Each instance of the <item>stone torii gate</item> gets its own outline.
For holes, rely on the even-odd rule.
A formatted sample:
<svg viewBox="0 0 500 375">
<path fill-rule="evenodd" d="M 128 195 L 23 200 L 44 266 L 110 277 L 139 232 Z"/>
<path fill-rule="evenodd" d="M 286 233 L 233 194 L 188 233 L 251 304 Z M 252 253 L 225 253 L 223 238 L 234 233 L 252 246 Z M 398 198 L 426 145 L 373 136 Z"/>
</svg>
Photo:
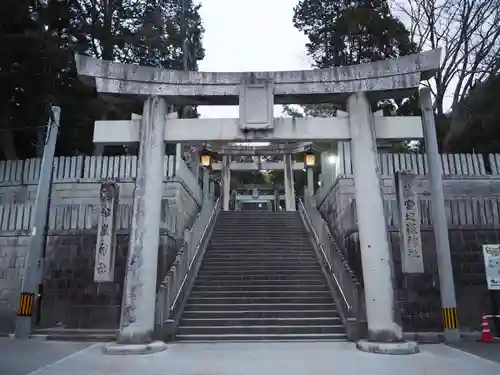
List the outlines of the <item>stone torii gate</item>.
<svg viewBox="0 0 500 375">
<path fill-rule="evenodd" d="M 174 71 L 148 67 L 120 64 L 76 55 L 78 73 L 83 80 L 94 86 L 100 94 L 143 97 L 144 105 L 143 118 L 124 121 L 96 121 L 93 141 L 102 144 L 125 144 L 139 142 L 139 162 L 131 233 L 118 344 L 128 344 L 161 350 L 163 346 L 153 341 L 154 314 L 162 182 L 161 173 L 165 142 L 177 143 L 351 140 L 351 145 L 363 270 L 369 341 L 358 345 L 366 350 L 373 350 L 373 345 L 404 346 L 402 328 L 397 317 L 393 286 L 393 262 L 387 234 L 378 168 L 376 140 L 397 140 L 418 139 L 424 137 L 421 117 L 386 117 L 372 113 L 372 104 L 382 99 L 408 95 L 418 90 L 421 80 L 428 79 L 440 68 L 440 49 L 394 59 L 346 67 L 300 71 L 228 73 Z M 443 308 L 456 308 L 440 172 L 437 155 L 434 120 L 428 90 L 422 88 L 421 95 L 425 134 L 433 191 L 433 210 L 439 261 Z M 333 118 L 273 118 L 273 104 L 328 103 L 344 103 L 346 111 Z M 168 117 L 169 105 L 240 105 L 239 118 L 203 119 L 180 119 Z"/>
</svg>

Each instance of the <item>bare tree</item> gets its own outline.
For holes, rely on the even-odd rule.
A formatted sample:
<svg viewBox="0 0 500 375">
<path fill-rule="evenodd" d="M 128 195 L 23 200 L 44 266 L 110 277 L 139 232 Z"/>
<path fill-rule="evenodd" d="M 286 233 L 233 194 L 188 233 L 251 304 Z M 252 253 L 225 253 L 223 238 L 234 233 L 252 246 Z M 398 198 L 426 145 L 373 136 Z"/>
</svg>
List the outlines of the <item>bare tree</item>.
<svg viewBox="0 0 500 375">
<path fill-rule="evenodd" d="M 476 83 L 482 81 L 490 75 L 500 72 L 500 0 L 393 0 L 393 6 L 406 22 L 413 41 L 422 49 L 435 48 L 443 48 L 442 67 L 441 71 L 437 74 L 435 87 L 431 87 L 435 98 L 435 104 L 437 115 L 445 114 L 444 97 L 452 97 L 452 108 L 456 108 L 456 104 L 461 100 Z"/>
</svg>

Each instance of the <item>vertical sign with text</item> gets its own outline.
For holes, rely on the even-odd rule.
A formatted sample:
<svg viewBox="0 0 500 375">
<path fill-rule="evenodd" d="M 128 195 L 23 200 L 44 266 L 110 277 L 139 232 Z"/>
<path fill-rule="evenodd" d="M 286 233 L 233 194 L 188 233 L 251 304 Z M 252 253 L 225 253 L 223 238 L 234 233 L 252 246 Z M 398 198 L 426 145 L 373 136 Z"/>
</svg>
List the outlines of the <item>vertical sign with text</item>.
<svg viewBox="0 0 500 375">
<path fill-rule="evenodd" d="M 415 190 L 415 174 L 410 171 L 398 171 L 396 174 L 396 191 L 399 210 L 400 236 L 401 260 L 403 273 L 424 273 L 424 267 L 420 226 L 418 195 Z"/>
<path fill-rule="evenodd" d="M 116 222 L 116 216 L 119 192 L 119 188 L 117 184 L 113 182 L 106 182 L 101 185 L 100 198 L 100 206 L 99 219 L 97 231 L 97 241 L 94 272 L 94 281 L 98 283 L 105 282 L 110 282 L 114 280 L 115 256 Z"/>
<path fill-rule="evenodd" d="M 488 244 L 482 246 L 484 258 L 487 286 L 489 290 L 500 290 L 500 244 Z"/>
</svg>

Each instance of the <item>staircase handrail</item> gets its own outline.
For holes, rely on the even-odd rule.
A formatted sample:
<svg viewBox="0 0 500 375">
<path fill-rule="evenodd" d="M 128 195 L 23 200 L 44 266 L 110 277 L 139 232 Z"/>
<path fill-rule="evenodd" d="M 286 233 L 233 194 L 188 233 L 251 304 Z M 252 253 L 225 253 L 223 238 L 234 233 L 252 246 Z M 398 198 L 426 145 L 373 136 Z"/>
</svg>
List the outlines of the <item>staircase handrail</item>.
<svg viewBox="0 0 500 375">
<path fill-rule="evenodd" d="M 299 211 L 304 219 L 310 230 L 332 277 L 339 294 L 343 303 L 343 315 L 349 321 L 355 320 L 361 323 L 366 322 L 366 314 L 364 304 L 364 294 L 361 284 L 350 267 L 344 254 L 337 244 L 321 214 L 314 204 L 314 197 L 307 196 L 299 201 Z"/>
<path fill-rule="evenodd" d="M 213 226 L 216 217 L 220 209 L 220 201 L 219 197 L 214 203 L 212 196 L 205 200 L 199 213 L 193 225 L 185 234 L 184 242 L 173 263 L 160 285 L 157 297 L 157 319 L 162 327 L 165 322 L 172 318 L 174 311 L 186 288 L 187 282 L 191 275 L 195 261 L 199 264 L 206 246 L 207 235 Z"/>
</svg>

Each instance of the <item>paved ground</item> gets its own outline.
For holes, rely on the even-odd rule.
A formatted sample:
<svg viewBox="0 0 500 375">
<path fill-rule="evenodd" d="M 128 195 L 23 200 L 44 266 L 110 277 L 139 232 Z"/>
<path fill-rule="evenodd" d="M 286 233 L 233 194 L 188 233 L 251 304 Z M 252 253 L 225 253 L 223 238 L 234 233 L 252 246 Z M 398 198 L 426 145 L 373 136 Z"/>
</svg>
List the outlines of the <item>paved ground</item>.
<svg viewBox="0 0 500 375">
<path fill-rule="evenodd" d="M 347 343 L 321 342 L 295 343 L 231 343 L 209 344 L 171 344 L 166 352 L 141 356 L 107 356 L 102 354 L 102 344 L 96 344 L 44 368 L 28 374 L 31 375 L 178 375 L 275 375 L 280 374 L 295 375 L 334 375 L 346 373 L 360 375 L 368 374 L 399 375 L 468 375 L 472 374 L 491 375 L 500 375 L 500 364 L 482 359 L 443 345 L 423 345 L 419 354 L 408 356 L 391 356 L 362 353 L 355 349 L 354 344 Z M 24 373 L 0 368 L 0 375 L 15 375 Z M 24 352 L 20 358 L 29 357 L 29 352 Z M 48 342 L 43 345 L 62 344 Z M 4 362 L 0 360 L 0 366 L 4 366 Z M 75 344 L 62 343 L 63 346 Z"/>
<path fill-rule="evenodd" d="M 40 340 L 16 340 L 8 338 L 0 338 L 0 375 L 25 375 L 33 371 L 44 367 L 83 349 L 89 347 L 88 343 L 57 342 Z"/>
<path fill-rule="evenodd" d="M 459 344 L 454 344 L 453 346 L 474 355 L 493 361 L 500 363 L 500 339 L 494 343 L 485 344 L 478 342 L 463 342 Z"/>
</svg>

